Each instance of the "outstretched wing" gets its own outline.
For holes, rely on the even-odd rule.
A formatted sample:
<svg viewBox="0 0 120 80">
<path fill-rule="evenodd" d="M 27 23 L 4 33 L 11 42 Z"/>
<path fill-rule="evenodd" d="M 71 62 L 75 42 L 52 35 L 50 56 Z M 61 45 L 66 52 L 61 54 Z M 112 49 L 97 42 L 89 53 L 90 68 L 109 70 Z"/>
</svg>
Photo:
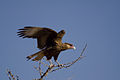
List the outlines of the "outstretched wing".
<svg viewBox="0 0 120 80">
<path fill-rule="evenodd" d="M 20 28 L 18 33 L 17 31 L 19 37 L 26 38 L 36 38 L 38 43 L 38 48 L 42 49 L 50 44 L 51 44 L 51 43 L 56 36 L 57 36 L 57 32 L 51 29 L 47 28 L 35 27 L 28 26 L 26 27 L 25 27 L 21 29 Z"/>
</svg>

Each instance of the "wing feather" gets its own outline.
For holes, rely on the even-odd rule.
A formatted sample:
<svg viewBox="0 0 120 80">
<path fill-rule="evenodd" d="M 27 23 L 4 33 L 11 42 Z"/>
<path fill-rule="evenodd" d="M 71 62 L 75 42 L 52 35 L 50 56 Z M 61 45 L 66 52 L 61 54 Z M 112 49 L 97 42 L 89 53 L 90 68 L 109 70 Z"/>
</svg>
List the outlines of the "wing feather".
<svg viewBox="0 0 120 80">
<path fill-rule="evenodd" d="M 49 42 L 53 41 L 53 37 L 54 38 L 57 36 L 57 32 L 51 29 L 47 28 L 35 27 L 28 26 L 21 29 L 17 29 L 20 31 L 17 32 L 19 37 L 26 38 L 36 38 L 38 43 L 38 48 L 42 49 L 48 45 L 48 39 L 49 37 Z"/>
</svg>

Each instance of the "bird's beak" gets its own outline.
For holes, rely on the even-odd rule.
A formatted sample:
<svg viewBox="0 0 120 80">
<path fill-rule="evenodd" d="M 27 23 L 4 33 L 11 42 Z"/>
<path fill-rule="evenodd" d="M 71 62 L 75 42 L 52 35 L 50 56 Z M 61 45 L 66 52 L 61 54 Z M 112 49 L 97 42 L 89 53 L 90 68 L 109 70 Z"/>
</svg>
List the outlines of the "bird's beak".
<svg viewBox="0 0 120 80">
<path fill-rule="evenodd" d="M 76 50 L 76 47 L 74 45 L 73 49 Z"/>
<path fill-rule="evenodd" d="M 70 47 L 75 50 L 77 48 L 74 46 Z"/>
</svg>

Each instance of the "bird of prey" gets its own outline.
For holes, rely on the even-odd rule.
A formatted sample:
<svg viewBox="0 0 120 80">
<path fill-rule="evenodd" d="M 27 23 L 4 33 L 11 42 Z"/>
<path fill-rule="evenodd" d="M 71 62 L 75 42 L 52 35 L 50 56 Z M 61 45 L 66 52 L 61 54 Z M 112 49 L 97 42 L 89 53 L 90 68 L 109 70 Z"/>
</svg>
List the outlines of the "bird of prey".
<svg viewBox="0 0 120 80">
<path fill-rule="evenodd" d="M 75 48 L 72 44 L 68 43 L 62 43 L 62 39 L 65 33 L 64 29 L 63 31 L 62 29 L 61 31 L 57 33 L 57 32 L 49 28 L 41 27 L 37 27 L 27 26 L 21 29 L 17 29 L 20 31 L 17 32 L 19 37 L 26 38 L 30 38 L 37 39 L 37 46 L 40 50 L 40 51 L 36 53 L 29 56 L 27 56 L 28 60 L 32 58 L 33 58 L 32 61 L 36 61 L 41 60 L 45 55 L 48 61 L 49 60 L 52 65 L 52 62 L 50 61 L 53 56 L 55 61 L 58 65 L 60 65 L 58 61 L 57 60 L 58 56 L 62 50 L 63 51 L 69 49 L 75 49 Z"/>
</svg>

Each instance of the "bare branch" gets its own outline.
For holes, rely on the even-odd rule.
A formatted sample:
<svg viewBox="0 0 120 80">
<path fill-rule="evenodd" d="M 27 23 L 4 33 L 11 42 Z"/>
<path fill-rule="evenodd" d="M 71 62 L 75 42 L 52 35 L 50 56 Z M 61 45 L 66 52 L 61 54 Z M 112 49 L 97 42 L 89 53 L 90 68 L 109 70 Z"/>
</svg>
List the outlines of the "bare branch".
<svg viewBox="0 0 120 80">
<path fill-rule="evenodd" d="M 19 80 L 19 78 L 16 74 L 16 79 L 10 70 L 8 69 L 7 68 L 7 73 L 9 80 Z"/>
<path fill-rule="evenodd" d="M 46 71 L 41 77 L 39 80 L 42 80 L 44 76 L 47 76 L 50 71 L 54 68 L 54 64 L 53 66 L 49 67 Z"/>
<path fill-rule="evenodd" d="M 39 60 L 39 68 L 38 66 L 40 75 L 41 77 L 42 75 L 41 65 L 40 67 L 41 63 Z"/>
<path fill-rule="evenodd" d="M 11 80 L 11 77 L 7 68 L 7 73 L 9 80 Z"/>
</svg>

